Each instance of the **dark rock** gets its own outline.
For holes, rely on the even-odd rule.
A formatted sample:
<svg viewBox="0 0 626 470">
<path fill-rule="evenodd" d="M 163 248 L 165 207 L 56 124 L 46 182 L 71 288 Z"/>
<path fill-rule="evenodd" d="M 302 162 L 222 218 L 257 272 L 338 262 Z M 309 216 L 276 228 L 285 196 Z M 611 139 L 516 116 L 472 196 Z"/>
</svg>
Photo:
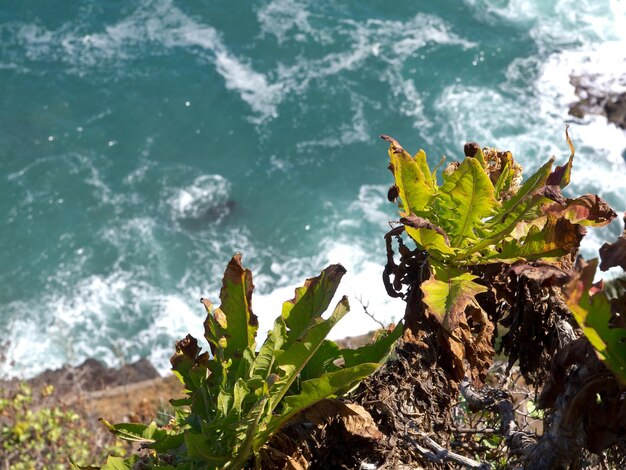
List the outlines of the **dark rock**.
<svg viewBox="0 0 626 470">
<path fill-rule="evenodd" d="M 31 379 L 25 381 L 36 390 L 51 384 L 54 388 L 54 395 L 58 396 L 78 392 L 88 392 L 112 388 L 117 386 L 130 384 L 160 377 L 158 372 L 147 359 L 141 359 L 131 364 L 125 365 L 119 368 L 109 368 L 97 360 L 89 358 L 77 366 L 66 365 L 58 369 L 45 371 Z M 13 379 L 0 384 L 10 389 L 16 387 L 20 380 Z"/>
<path fill-rule="evenodd" d="M 608 89 L 606 84 L 602 85 L 596 84 L 596 77 L 592 76 L 572 76 L 570 82 L 575 88 L 575 93 L 579 100 L 571 105 L 569 110 L 569 114 L 578 118 L 582 118 L 588 114 L 598 115 L 602 115 L 606 117 L 608 121 L 623 129 L 626 129 L 626 92 L 620 92 Z"/>
</svg>

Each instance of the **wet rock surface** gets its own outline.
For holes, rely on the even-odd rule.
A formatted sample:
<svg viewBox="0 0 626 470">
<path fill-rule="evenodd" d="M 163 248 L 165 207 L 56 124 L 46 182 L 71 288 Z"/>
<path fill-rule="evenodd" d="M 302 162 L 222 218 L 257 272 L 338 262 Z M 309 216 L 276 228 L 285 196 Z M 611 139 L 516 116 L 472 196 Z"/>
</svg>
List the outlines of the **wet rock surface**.
<svg viewBox="0 0 626 470">
<path fill-rule="evenodd" d="M 573 116 L 582 118 L 589 114 L 605 116 L 609 122 L 614 124 L 619 127 L 626 130 L 626 89 L 626 75 L 617 80 L 613 83 L 606 83 L 597 76 L 591 75 L 571 76 L 570 82 L 575 88 L 575 93 L 579 100 L 570 106 L 569 113 Z"/>
</svg>

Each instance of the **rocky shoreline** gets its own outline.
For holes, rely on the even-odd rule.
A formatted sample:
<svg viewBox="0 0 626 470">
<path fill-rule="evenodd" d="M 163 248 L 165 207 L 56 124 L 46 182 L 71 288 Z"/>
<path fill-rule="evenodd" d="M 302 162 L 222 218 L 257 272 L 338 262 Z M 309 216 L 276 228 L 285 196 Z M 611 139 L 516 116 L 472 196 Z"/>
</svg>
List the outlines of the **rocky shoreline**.
<svg viewBox="0 0 626 470">
<path fill-rule="evenodd" d="M 45 371 L 30 379 L 24 380 L 17 378 L 6 380 L 0 380 L 0 397 L 12 396 L 24 382 L 33 390 L 33 407 L 52 406 L 71 407 L 94 419 L 101 417 L 111 421 L 150 420 L 155 419 L 159 409 L 166 407 L 170 398 L 178 398 L 182 396 L 182 387 L 174 376 L 162 377 L 148 360 L 141 359 L 133 363 L 117 368 L 111 368 L 94 359 L 88 359 L 78 366 L 66 365 L 58 369 Z M 42 393 L 45 387 L 47 393 Z"/>
<path fill-rule="evenodd" d="M 89 358 L 78 366 L 66 365 L 58 369 L 47 370 L 30 379 L 14 378 L 0 381 L 0 398 L 14 393 L 22 383 L 28 384 L 33 390 L 33 396 L 39 397 L 33 406 L 44 406 L 61 405 L 79 408 L 93 418 L 101 417 L 113 422 L 131 421 L 148 422 L 157 418 L 158 411 L 167 408 L 169 400 L 173 398 L 181 398 L 183 394 L 183 387 L 174 375 L 168 373 L 165 377 L 161 376 L 155 367 L 146 358 L 118 367 L 108 367 L 95 359 Z M 374 332 L 354 337 L 349 337 L 336 341 L 341 348 L 356 348 L 370 341 Z M 50 387 L 51 392 L 43 395 L 39 392 L 45 387 Z"/>
<path fill-rule="evenodd" d="M 587 114 L 605 116 L 609 122 L 626 131 L 626 74 L 619 79 L 612 81 L 603 80 L 599 75 L 571 75 L 570 82 L 575 89 L 575 93 L 579 100 L 570 105 L 569 114 L 579 118 L 584 118 Z"/>
</svg>

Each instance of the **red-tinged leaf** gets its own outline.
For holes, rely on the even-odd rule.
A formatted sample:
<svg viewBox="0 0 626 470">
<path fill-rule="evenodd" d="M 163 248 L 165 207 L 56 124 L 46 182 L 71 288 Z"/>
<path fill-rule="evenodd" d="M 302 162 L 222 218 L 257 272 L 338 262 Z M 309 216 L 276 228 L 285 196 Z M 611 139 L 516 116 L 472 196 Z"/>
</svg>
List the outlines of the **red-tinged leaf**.
<svg viewBox="0 0 626 470">
<path fill-rule="evenodd" d="M 613 243 L 604 243 L 599 251 L 601 259 L 600 270 L 605 271 L 612 267 L 619 266 L 626 271 L 626 212 L 624 215 L 624 223 L 625 227 L 621 236 Z"/>
<path fill-rule="evenodd" d="M 565 165 L 561 166 L 557 166 L 553 172 L 549 176 L 546 182 L 546 185 L 558 185 L 561 189 L 568 185 L 570 181 L 571 171 L 575 154 L 575 149 L 573 145 L 569 136 L 568 129 L 569 126 L 566 126 L 566 140 L 571 152 L 568 161 Z"/>
<path fill-rule="evenodd" d="M 560 203 L 551 204 L 544 208 L 544 212 L 552 214 L 558 217 L 564 217 L 572 223 L 587 226 L 591 226 L 600 227 L 609 224 L 617 215 L 603 199 L 596 195 L 591 194 L 587 194 L 574 199 L 567 199 Z"/>
<path fill-rule="evenodd" d="M 559 267 L 554 265 L 539 261 L 535 262 L 527 263 L 519 263 L 511 266 L 510 271 L 517 276 L 522 276 L 538 282 L 542 286 L 561 286 L 567 282 L 570 278 L 570 274 Z"/>
<path fill-rule="evenodd" d="M 585 229 L 579 225 L 573 224 L 564 218 L 557 219 L 553 214 L 548 214 L 545 224 L 542 228 L 532 225 L 522 240 L 513 239 L 503 243 L 501 251 L 485 258 L 487 260 L 508 262 L 523 259 L 528 261 L 549 258 L 555 258 L 577 250 L 585 233 Z"/>
<path fill-rule="evenodd" d="M 474 282 L 477 277 L 469 273 L 464 273 L 447 279 L 440 275 L 442 280 L 437 279 L 437 274 L 433 274 L 431 278 L 421 284 L 421 289 L 424 295 L 423 302 L 427 307 L 427 313 L 435 317 L 445 330 L 451 333 L 458 327 L 459 323 L 463 317 L 466 307 L 471 304 L 476 304 L 475 296 L 480 293 L 486 292 L 488 288 Z"/>
<path fill-rule="evenodd" d="M 592 278 L 590 274 L 592 268 L 597 264 L 597 260 L 591 260 L 595 261 L 583 274 L 580 278 L 571 283 L 566 301 L 580 327 L 600 358 L 622 383 L 626 385 L 626 349 L 624 345 L 626 341 L 626 329 L 611 327 L 611 321 L 615 322 L 615 317 L 611 309 L 616 307 L 610 303 L 604 288 L 592 289 Z"/>
<path fill-rule="evenodd" d="M 306 280 L 303 286 L 297 288 L 293 299 L 284 302 L 282 312 L 282 316 L 289 331 L 289 341 L 294 341 L 302 335 L 315 319 L 320 318 L 327 309 L 337 289 L 342 278 L 346 272 L 346 268 L 339 264 L 329 266 L 322 271 L 320 275 Z"/>
<path fill-rule="evenodd" d="M 225 318 L 226 326 L 222 325 L 226 339 L 225 352 L 228 357 L 241 358 L 245 349 L 253 347 L 258 326 L 258 320 L 251 307 L 251 298 L 254 287 L 251 273 L 248 269 L 244 269 L 241 263 L 241 254 L 236 254 L 229 263 L 224 274 L 220 293 L 221 305 L 214 313 L 216 319 L 221 325 Z"/>
</svg>

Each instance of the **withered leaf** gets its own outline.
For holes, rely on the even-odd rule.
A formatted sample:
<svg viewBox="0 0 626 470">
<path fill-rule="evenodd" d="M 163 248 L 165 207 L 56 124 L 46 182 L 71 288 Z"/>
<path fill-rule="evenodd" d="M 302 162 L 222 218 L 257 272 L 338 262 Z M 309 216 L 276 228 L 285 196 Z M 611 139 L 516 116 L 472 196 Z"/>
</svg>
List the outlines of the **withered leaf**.
<svg viewBox="0 0 626 470">
<path fill-rule="evenodd" d="M 626 294 L 621 296 L 610 300 L 611 312 L 611 317 L 609 321 L 609 328 L 619 328 L 626 329 Z"/>
<path fill-rule="evenodd" d="M 389 188 L 387 196 L 389 202 L 395 203 L 399 195 L 399 191 L 398 187 L 394 184 Z"/>
<path fill-rule="evenodd" d="M 592 194 L 587 194 L 577 198 L 564 200 L 559 203 L 550 205 L 544 208 L 544 212 L 553 214 L 559 217 L 564 217 L 573 223 L 578 224 L 598 227 L 607 225 L 617 216 L 613 210 L 603 199 L 596 195 Z"/>
<path fill-rule="evenodd" d="M 620 266 L 626 271 L 626 212 L 624 218 L 625 229 L 621 236 L 613 243 L 604 243 L 602 247 L 599 250 L 601 259 L 600 270 L 605 271 L 614 266 Z"/>
<path fill-rule="evenodd" d="M 547 184 L 536 191 L 534 195 L 544 197 L 556 202 L 559 205 L 564 205 L 568 202 L 563 196 L 561 192 L 561 188 L 557 185 L 547 185 Z"/>
<path fill-rule="evenodd" d="M 449 238 L 445 231 L 440 227 L 434 224 L 428 220 L 424 218 L 411 214 L 410 216 L 401 218 L 400 222 L 406 226 L 412 227 L 418 229 L 424 228 L 435 231 L 444 237 L 445 241 L 449 244 Z"/>
<path fill-rule="evenodd" d="M 475 282 L 476 276 L 469 273 L 464 273 L 441 281 L 433 274 L 430 279 L 423 282 L 420 287 L 423 293 L 423 302 L 427 307 L 427 314 L 433 316 L 442 326 L 448 332 L 453 333 L 465 316 L 465 311 L 468 305 L 476 305 L 475 295 L 488 291 L 486 287 Z"/>
<path fill-rule="evenodd" d="M 468 157 L 474 157 L 480 149 L 480 145 L 475 142 L 467 142 L 464 146 L 464 154 Z"/>
<path fill-rule="evenodd" d="M 575 149 L 573 145 L 569 136 L 568 129 L 569 126 L 566 126 L 565 132 L 566 136 L 566 140 L 571 151 L 570 156 L 567 163 L 561 166 L 557 166 L 553 172 L 549 175 L 546 181 L 546 185 L 556 185 L 563 188 L 569 184 L 573 162 L 575 154 Z"/>
<path fill-rule="evenodd" d="M 476 305 L 468 305 L 465 315 L 461 320 L 453 335 L 445 335 L 444 338 L 447 343 L 451 356 L 452 366 L 452 375 L 454 380 L 459 381 L 468 375 L 471 377 L 475 387 L 484 384 L 487 372 L 491 365 L 495 354 L 492 344 L 492 339 L 494 328 L 483 309 Z M 470 320 L 474 329 L 477 333 L 470 328 Z M 470 366 L 466 371 L 466 364 Z"/>
<path fill-rule="evenodd" d="M 538 282 L 542 286 L 551 286 L 556 285 L 560 286 L 566 283 L 570 278 L 569 273 L 554 265 L 538 261 L 539 262 L 523 263 L 519 263 L 511 266 L 510 271 L 511 272 L 518 276 L 522 276 Z"/>
<path fill-rule="evenodd" d="M 188 334 L 185 338 L 177 342 L 176 343 L 176 350 L 194 361 L 200 351 L 197 341 L 192 335 Z"/>
</svg>

